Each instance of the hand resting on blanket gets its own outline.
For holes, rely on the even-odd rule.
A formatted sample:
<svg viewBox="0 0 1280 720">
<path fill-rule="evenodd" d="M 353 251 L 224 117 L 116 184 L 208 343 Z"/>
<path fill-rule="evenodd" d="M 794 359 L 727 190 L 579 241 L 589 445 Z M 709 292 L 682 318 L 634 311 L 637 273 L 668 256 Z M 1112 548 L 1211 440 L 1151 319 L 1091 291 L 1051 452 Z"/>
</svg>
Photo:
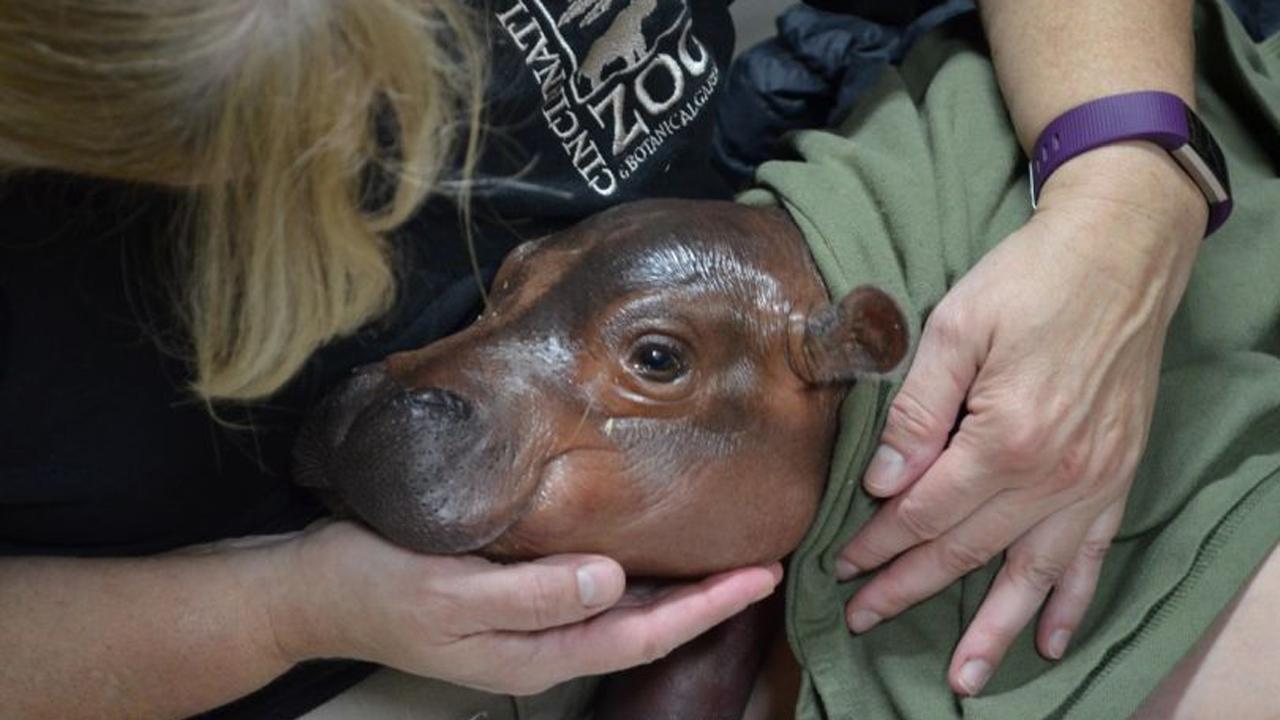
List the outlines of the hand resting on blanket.
<svg viewBox="0 0 1280 720">
<path fill-rule="evenodd" d="M 954 691 L 972 696 L 981 689 L 1017 635 L 1040 613 L 1036 642 L 1043 656 L 1061 659 L 1092 598 L 1107 548 L 1120 526 L 1134 473 L 1147 442 L 1166 331 L 1187 283 L 1208 213 L 1201 193 L 1167 153 L 1151 144 L 1134 143 L 1098 149 L 1067 164 L 1047 182 L 1041 206 L 1030 222 L 984 257 L 958 282 L 929 317 L 913 365 L 891 407 L 881 446 L 863 481 L 869 493 L 889 500 L 842 551 L 842 577 L 880 570 L 847 605 L 848 624 L 856 633 L 865 631 L 935 593 L 1004 551 L 1006 561 L 984 604 L 954 652 L 949 673 Z"/>
</svg>

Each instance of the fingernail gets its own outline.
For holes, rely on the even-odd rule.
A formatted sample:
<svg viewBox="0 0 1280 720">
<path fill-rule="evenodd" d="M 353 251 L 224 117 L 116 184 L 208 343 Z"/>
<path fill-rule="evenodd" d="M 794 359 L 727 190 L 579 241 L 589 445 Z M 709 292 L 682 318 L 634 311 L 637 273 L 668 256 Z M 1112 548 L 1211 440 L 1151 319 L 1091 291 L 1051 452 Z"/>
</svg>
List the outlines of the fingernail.
<svg viewBox="0 0 1280 720">
<path fill-rule="evenodd" d="M 984 660 L 975 659 L 966 662 L 961 669 L 959 677 L 959 683 L 967 695 L 976 697 L 988 680 L 992 670 L 991 664 Z"/>
<path fill-rule="evenodd" d="M 783 580 L 785 573 L 783 566 L 779 563 L 776 563 L 768 567 L 769 570 L 774 579 L 775 586 Z"/>
<path fill-rule="evenodd" d="M 775 584 L 766 588 L 755 594 L 751 602 L 752 603 L 758 602 L 773 595 L 773 593 L 777 591 L 777 585 Z"/>
<path fill-rule="evenodd" d="M 869 492 L 876 494 L 893 494 L 898 490 L 902 480 L 904 465 L 904 458 L 898 451 L 887 445 L 880 445 L 873 456 L 865 476 L 865 485 Z"/>
<path fill-rule="evenodd" d="M 1065 629 L 1058 629 L 1051 634 L 1048 643 L 1048 653 L 1051 658 L 1056 660 L 1062 658 L 1070 639 L 1071 635 L 1070 631 Z"/>
<path fill-rule="evenodd" d="M 608 581 L 608 575 L 613 572 L 612 567 L 608 563 L 594 562 L 579 567 L 576 571 L 576 578 L 580 600 L 585 607 L 594 607 L 602 603 L 605 597 L 604 589 Z"/>
<path fill-rule="evenodd" d="M 851 562 L 840 557 L 836 562 L 835 570 L 837 579 L 841 581 L 846 581 L 851 579 L 860 573 L 860 569 Z"/>
<path fill-rule="evenodd" d="M 848 621 L 849 627 L 852 632 L 860 634 L 865 632 L 881 622 L 881 616 L 874 612 L 867 610 L 858 610 L 851 614 Z"/>
</svg>

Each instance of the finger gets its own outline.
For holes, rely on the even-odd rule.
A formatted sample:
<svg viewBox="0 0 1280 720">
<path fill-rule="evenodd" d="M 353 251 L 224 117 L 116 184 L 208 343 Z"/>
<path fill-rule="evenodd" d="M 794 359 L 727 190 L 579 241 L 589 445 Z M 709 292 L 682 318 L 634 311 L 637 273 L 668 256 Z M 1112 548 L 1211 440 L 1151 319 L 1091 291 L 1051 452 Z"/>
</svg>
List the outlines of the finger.
<svg viewBox="0 0 1280 720">
<path fill-rule="evenodd" d="M 649 605 L 610 610 L 586 622 L 537 633 L 504 633 L 493 636 L 494 648 L 485 656 L 490 662 L 499 661 L 521 670 L 520 677 L 512 679 L 516 686 L 500 689 L 518 694 L 534 693 L 570 678 L 612 672 L 654 661 L 772 593 L 782 576 L 781 566 L 776 563 L 770 566 L 746 568 L 719 574 L 670 592 Z"/>
<path fill-rule="evenodd" d="M 890 406 L 880 445 L 873 456 L 862 481 L 867 492 L 877 497 L 888 497 L 899 493 L 922 475 L 942 451 L 979 367 L 980 349 L 978 338 L 964 329 L 955 313 L 939 309 L 927 321 L 915 357 L 901 388 Z"/>
<path fill-rule="evenodd" d="M 838 579 L 846 580 L 858 574 L 878 567 L 911 548 L 940 536 L 963 521 L 999 492 L 1000 483 L 991 482 L 990 474 L 967 443 L 953 443 L 919 481 L 903 494 L 882 505 L 841 551 L 836 570 Z"/>
<path fill-rule="evenodd" d="M 957 645 L 948 674 L 950 685 L 957 694 L 973 696 L 981 691 L 1017 636 L 1031 621 L 1054 585 L 1060 580 L 1080 545 L 1095 511 L 1083 505 L 1051 516 L 1009 547 L 1003 564 L 973 620 Z"/>
<path fill-rule="evenodd" d="M 1124 498 L 1107 507 L 1090 528 L 1071 563 L 1053 590 L 1041 615 L 1037 636 L 1037 646 L 1045 657 L 1056 660 L 1063 656 L 1071 637 L 1079 625 L 1094 595 L 1105 555 L 1123 519 Z"/>
<path fill-rule="evenodd" d="M 945 535 L 911 550 L 882 570 L 854 595 L 846 605 L 846 619 L 851 631 L 860 633 L 928 598 L 969 572 L 985 564 L 1020 537 L 1049 511 L 1043 499 L 1028 507 L 1024 491 L 1008 491 L 981 509 Z"/>
<path fill-rule="evenodd" d="M 533 631 L 575 623 L 599 613 L 618 601 L 626 586 L 625 572 L 618 563 L 606 557 L 589 555 L 557 555 L 530 562 L 508 565 L 486 564 L 477 571 L 473 570 L 444 580 L 441 584 L 460 609 L 458 635 L 494 630 Z"/>
</svg>

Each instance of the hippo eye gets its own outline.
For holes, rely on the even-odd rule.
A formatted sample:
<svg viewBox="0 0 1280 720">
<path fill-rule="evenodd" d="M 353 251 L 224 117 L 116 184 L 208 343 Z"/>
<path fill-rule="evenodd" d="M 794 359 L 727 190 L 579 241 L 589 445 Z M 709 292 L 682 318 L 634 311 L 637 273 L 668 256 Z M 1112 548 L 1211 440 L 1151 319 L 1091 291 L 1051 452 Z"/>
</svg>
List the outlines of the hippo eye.
<svg viewBox="0 0 1280 720">
<path fill-rule="evenodd" d="M 636 372 L 646 380 L 665 383 L 673 382 L 685 374 L 686 366 L 678 350 L 670 345 L 660 342 L 650 340 L 639 343 L 632 351 L 629 362 Z"/>
</svg>

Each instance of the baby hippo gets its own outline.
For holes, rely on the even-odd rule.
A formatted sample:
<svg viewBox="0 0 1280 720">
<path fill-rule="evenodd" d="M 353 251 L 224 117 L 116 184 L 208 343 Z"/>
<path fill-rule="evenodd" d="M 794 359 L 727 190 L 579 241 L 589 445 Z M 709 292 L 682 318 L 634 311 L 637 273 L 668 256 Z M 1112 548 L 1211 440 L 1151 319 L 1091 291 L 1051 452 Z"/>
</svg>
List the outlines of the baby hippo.
<svg viewBox="0 0 1280 720">
<path fill-rule="evenodd" d="M 849 383 L 861 376 L 891 371 L 909 347 L 905 320 L 895 302 L 877 288 L 858 288 L 833 304 L 796 228 L 783 212 L 733 204 L 667 200 L 621 205 L 562 233 L 522 245 L 507 258 L 495 280 L 488 309 L 472 326 L 450 337 L 362 369 L 326 399 L 304 429 L 297 448 L 297 480 L 320 489 L 342 513 L 356 516 L 396 543 L 424 553 L 479 553 L 495 559 L 526 559 L 564 552 L 602 553 L 618 560 L 630 574 L 662 578 L 690 577 L 781 559 L 800 543 L 823 492 L 840 402 Z M 595 718 L 740 718 L 766 646 L 778 623 L 777 606 L 759 605 L 656 664 L 609 678 L 596 698 Z"/>
<path fill-rule="evenodd" d="M 909 346 L 904 319 L 895 303 L 879 290 L 863 287 L 832 303 L 797 229 L 781 211 L 724 203 L 663 200 L 622 205 L 557 234 L 519 246 L 506 260 L 495 279 L 488 309 L 474 324 L 453 336 L 356 371 L 314 414 L 298 447 L 298 481 L 325 489 L 337 504 L 402 546 L 426 553 L 479 553 L 497 559 L 524 559 L 562 552 L 598 552 L 616 558 L 632 575 L 684 578 L 781 558 L 799 544 L 823 491 L 839 402 L 848 383 L 861 375 L 891 371 Z"/>
</svg>

